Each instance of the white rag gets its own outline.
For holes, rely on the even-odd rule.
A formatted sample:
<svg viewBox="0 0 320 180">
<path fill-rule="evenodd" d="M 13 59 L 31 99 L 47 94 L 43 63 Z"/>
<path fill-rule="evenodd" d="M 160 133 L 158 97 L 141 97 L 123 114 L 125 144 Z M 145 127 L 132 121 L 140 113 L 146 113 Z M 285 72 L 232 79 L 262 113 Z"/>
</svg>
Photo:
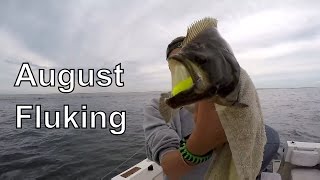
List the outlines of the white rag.
<svg viewBox="0 0 320 180">
<path fill-rule="evenodd" d="M 218 150 L 217 158 L 213 161 L 208 169 L 206 179 L 211 180 L 255 180 L 260 171 L 263 159 L 264 148 L 266 141 L 265 127 L 263 121 L 263 117 L 259 100 L 255 87 L 247 72 L 241 68 L 239 81 L 240 89 L 238 97 L 239 103 L 248 105 L 248 107 L 223 106 L 216 104 L 216 109 L 225 132 L 228 142 L 228 143 Z"/>
</svg>

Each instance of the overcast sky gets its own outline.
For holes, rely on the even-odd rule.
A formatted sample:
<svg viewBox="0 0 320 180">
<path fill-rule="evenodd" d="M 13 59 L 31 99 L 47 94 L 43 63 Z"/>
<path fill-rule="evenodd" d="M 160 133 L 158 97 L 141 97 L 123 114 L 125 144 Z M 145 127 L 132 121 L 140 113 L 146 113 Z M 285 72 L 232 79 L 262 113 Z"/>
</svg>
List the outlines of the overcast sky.
<svg viewBox="0 0 320 180">
<path fill-rule="evenodd" d="M 218 28 L 221 34 L 231 45 L 240 64 L 251 76 L 257 88 L 271 88 L 315 86 L 320 86 L 320 1 L 316 0 L 309 1 L 293 0 L 268 0 L 264 1 L 254 0 L 230 1 L 232 0 L 181 1 L 177 2 L 161 0 L 144 1 L 132 0 L 114 1 L 98 0 L 76 0 L 72 1 L 40 0 L 0 0 L 0 93 L 58 93 L 57 88 L 31 88 L 29 83 L 22 83 L 19 88 L 13 86 L 22 62 L 29 61 L 36 76 L 38 67 L 59 69 L 64 68 L 93 68 L 97 69 L 104 68 L 113 69 L 116 64 L 121 63 L 124 70 L 123 80 L 125 84 L 124 88 L 119 88 L 114 85 L 106 88 L 97 87 L 91 88 L 75 88 L 75 92 L 142 91 L 169 90 L 171 85 L 170 73 L 165 58 L 165 51 L 168 43 L 177 36 L 185 35 L 187 28 L 192 22 L 207 16 L 218 18 Z"/>
</svg>

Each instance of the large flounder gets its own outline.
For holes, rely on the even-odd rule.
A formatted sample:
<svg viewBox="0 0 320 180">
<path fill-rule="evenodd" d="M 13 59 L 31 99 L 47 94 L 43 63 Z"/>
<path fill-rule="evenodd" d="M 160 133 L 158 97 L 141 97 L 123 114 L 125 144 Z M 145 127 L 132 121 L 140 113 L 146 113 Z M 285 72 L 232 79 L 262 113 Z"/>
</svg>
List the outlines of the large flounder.
<svg viewBox="0 0 320 180">
<path fill-rule="evenodd" d="M 212 18 L 205 18 L 196 22 L 188 28 L 187 35 L 182 44 L 182 48 L 178 53 L 168 57 L 167 59 L 169 64 L 172 80 L 172 87 L 171 96 L 166 99 L 166 103 L 172 108 L 176 108 L 194 103 L 205 98 L 213 98 L 216 103 L 227 106 L 234 105 L 241 105 L 237 102 L 239 85 L 238 87 L 240 71 L 240 67 L 229 45 L 220 35 L 217 29 L 217 20 Z M 230 95 L 231 91 L 234 94 Z"/>
<path fill-rule="evenodd" d="M 211 164 L 206 175 L 206 179 L 223 180 L 255 180 L 260 170 L 266 138 L 261 108 L 258 96 L 254 85 L 248 74 L 239 65 L 229 45 L 219 34 L 216 27 L 217 21 L 211 18 L 205 18 L 193 24 L 188 30 L 187 35 L 182 44 L 182 47 L 178 54 L 167 57 L 172 77 L 172 90 L 170 93 L 161 95 L 159 106 L 159 110 L 164 119 L 168 122 L 174 114 L 178 112 L 178 107 L 187 107 L 202 99 L 207 99 L 216 105 L 216 110 L 228 140 L 228 143 L 221 148 L 216 150 L 217 154 L 216 158 Z"/>
</svg>

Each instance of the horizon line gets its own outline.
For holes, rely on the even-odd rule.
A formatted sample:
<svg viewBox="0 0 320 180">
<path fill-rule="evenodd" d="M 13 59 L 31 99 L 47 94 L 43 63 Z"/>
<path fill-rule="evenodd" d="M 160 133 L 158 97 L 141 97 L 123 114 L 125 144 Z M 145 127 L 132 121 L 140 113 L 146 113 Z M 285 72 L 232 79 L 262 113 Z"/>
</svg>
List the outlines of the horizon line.
<svg viewBox="0 0 320 180">
<path fill-rule="evenodd" d="M 128 91 L 118 92 L 114 91 L 114 92 L 109 91 L 103 92 L 81 92 L 63 93 L 56 92 L 54 93 L 0 93 L 0 95 L 44 95 L 53 94 L 51 95 L 58 94 L 66 94 L 64 95 L 71 94 L 95 94 L 112 93 L 118 94 L 127 93 L 143 93 L 160 92 L 168 92 L 168 90 L 153 90 L 149 91 Z M 278 87 L 280 88 L 274 87 L 256 88 L 257 91 L 260 90 L 280 89 L 299 89 L 316 88 L 320 88 L 319 86 L 313 86 L 315 87 L 309 86 L 311 87 L 308 86 L 304 87 Z"/>
</svg>

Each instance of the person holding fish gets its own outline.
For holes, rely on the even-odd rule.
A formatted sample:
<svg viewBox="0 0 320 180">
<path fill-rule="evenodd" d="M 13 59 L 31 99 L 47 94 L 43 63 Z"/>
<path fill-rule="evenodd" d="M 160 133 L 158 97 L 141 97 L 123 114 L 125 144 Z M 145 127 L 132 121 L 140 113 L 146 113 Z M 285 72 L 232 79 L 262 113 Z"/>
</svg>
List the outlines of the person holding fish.
<svg viewBox="0 0 320 180">
<path fill-rule="evenodd" d="M 187 36 L 174 39 L 168 46 L 166 55 L 172 78 L 172 92 L 164 93 L 158 99 L 154 99 L 145 107 L 143 127 L 146 140 L 146 156 L 162 166 L 166 179 L 214 179 L 250 179 L 255 179 L 267 166 L 278 149 L 279 145 L 278 133 L 268 126 L 264 125 L 258 97 L 251 79 L 238 64 L 228 43 L 221 37 L 216 28 L 217 20 L 210 18 L 205 18 L 196 22 L 188 29 Z"/>
</svg>

